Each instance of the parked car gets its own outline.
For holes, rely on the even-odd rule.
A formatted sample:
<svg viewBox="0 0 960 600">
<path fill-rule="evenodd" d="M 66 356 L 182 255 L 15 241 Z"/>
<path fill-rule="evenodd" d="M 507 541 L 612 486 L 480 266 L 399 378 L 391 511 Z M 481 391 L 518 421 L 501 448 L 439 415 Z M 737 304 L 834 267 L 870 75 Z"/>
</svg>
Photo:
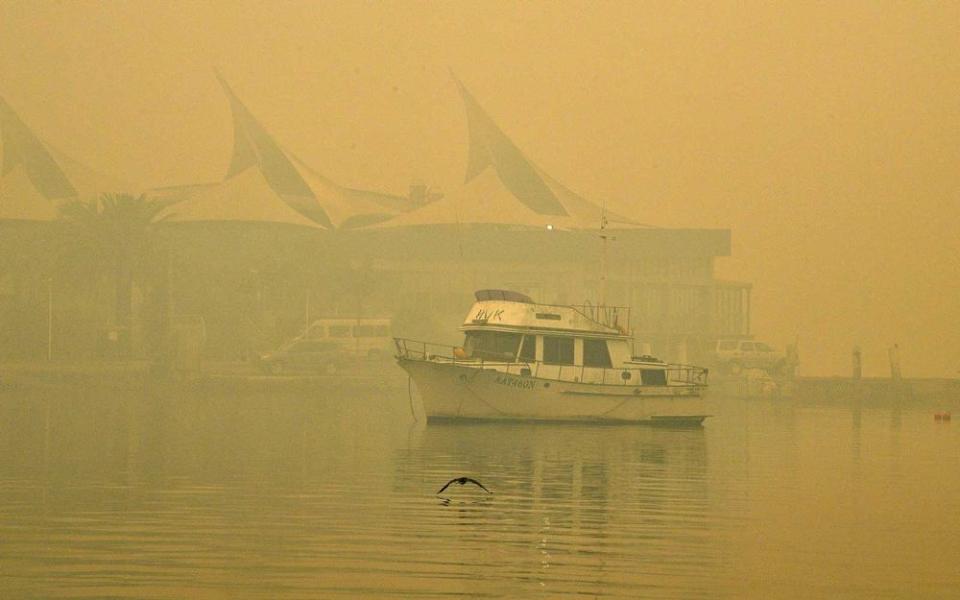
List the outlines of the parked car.
<svg viewBox="0 0 960 600">
<path fill-rule="evenodd" d="M 717 364 L 723 371 L 734 374 L 738 374 L 744 369 L 762 369 L 772 373 L 778 373 L 786 364 L 786 355 L 763 342 L 748 340 L 719 340 L 716 344 L 714 353 Z"/>
<path fill-rule="evenodd" d="M 328 340 L 316 340 L 297 338 L 278 349 L 261 355 L 259 360 L 260 368 L 265 372 L 279 374 L 288 371 L 309 371 L 326 374 L 333 374 L 341 370 L 345 366 L 348 354 L 342 343 Z"/>
<path fill-rule="evenodd" d="M 357 318 L 337 317 L 335 318 L 321 318 L 313 321 L 299 338 L 315 340 L 332 340 L 342 344 L 343 351 L 358 359 L 384 359 L 393 355 L 393 340 L 390 333 L 391 325 L 390 319 L 382 318 Z"/>
</svg>

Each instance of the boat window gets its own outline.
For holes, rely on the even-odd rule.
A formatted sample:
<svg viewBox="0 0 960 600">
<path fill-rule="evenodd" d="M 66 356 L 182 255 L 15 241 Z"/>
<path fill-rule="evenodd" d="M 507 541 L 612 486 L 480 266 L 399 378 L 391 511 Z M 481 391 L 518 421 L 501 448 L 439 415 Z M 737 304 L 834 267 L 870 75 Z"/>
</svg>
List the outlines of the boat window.
<svg viewBox="0 0 960 600">
<path fill-rule="evenodd" d="M 350 326 L 346 325 L 330 325 L 328 329 L 328 333 L 330 337 L 351 337 L 351 330 Z"/>
<path fill-rule="evenodd" d="M 536 336 L 530 335 L 524 335 L 523 340 L 518 358 L 523 361 L 532 362 L 536 360 Z"/>
<path fill-rule="evenodd" d="M 571 365 L 574 364 L 574 338 L 543 336 L 543 362 L 549 364 Z"/>
<path fill-rule="evenodd" d="M 757 344 L 756 342 L 756 348 L 758 351 L 767 352 L 774 352 L 773 348 L 768 345 L 767 344 L 758 342 Z"/>
<path fill-rule="evenodd" d="M 599 367 L 610 368 L 612 365 L 606 341 L 601 339 L 583 339 L 583 365 L 586 367 Z"/>
<path fill-rule="evenodd" d="M 642 385 L 664 386 L 667 385 L 666 376 L 666 371 L 662 369 L 641 369 L 641 381 Z"/>
<path fill-rule="evenodd" d="M 735 350 L 737 347 L 737 340 L 725 340 L 719 342 L 718 349 L 723 351 L 724 350 Z"/>
<path fill-rule="evenodd" d="M 753 351 L 754 349 L 754 343 L 752 342 L 742 342 L 740 346 L 740 350 L 745 351 Z"/>
<path fill-rule="evenodd" d="M 513 361 L 516 357 L 522 336 L 518 333 L 511 333 L 487 331 L 471 331 L 466 334 L 464 345 L 467 356 L 489 360 L 500 360 Z"/>
</svg>

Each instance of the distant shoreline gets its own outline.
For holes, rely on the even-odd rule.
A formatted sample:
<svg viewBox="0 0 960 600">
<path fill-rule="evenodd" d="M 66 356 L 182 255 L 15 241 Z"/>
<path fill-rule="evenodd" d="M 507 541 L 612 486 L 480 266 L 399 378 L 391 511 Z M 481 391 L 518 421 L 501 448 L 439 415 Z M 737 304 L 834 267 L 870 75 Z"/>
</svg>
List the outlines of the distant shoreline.
<svg viewBox="0 0 960 600">
<path fill-rule="evenodd" d="M 352 372 L 332 375 L 301 373 L 285 375 L 267 375 L 260 373 L 252 364 L 240 362 L 213 362 L 205 364 L 199 372 L 162 375 L 154 373 L 150 361 L 115 361 L 65 362 L 23 361 L 19 362 L 0 363 L 0 391 L 49 387 L 74 386 L 107 389 L 181 388 L 186 389 L 217 389 L 241 391 L 289 391 L 346 387 L 397 388 L 406 386 L 406 378 L 399 369 L 359 368 Z"/>
</svg>

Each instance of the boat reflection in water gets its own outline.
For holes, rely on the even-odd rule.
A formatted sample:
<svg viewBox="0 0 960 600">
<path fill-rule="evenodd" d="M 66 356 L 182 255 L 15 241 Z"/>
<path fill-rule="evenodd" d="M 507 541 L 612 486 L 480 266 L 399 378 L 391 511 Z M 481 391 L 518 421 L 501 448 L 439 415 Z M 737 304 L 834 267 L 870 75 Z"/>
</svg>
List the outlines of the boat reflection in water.
<svg viewBox="0 0 960 600">
<path fill-rule="evenodd" d="M 702 428 L 630 428 L 580 424 L 544 424 L 534 427 L 525 423 L 444 421 L 423 428 L 410 448 L 395 457 L 396 489 L 404 495 L 426 476 L 440 481 L 453 472 L 477 474 L 494 495 L 459 488 L 436 502 L 446 504 L 443 522 L 454 531 L 444 535 L 454 538 L 456 578 L 484 582 L 493 573 L 503 573 L 507 562 L 517 579 L 477 588 L 492 594 L 511 592 L 517 598 L 545 587 L 555 594 L 602 593 L 612 596 L 629 596 L 656 591 L 658 576 L 682 578 L 685 591 L 694 595 L 708 593 L 711 584 L 695 574 L 710 570 L 722 552 L 712 531 L 716 524 L 717 507 L 709 489 L 706 430 Z"/>
<path fill-rule="evenodd" d="M 451 347 L 397 338 L 397 361 L 417 384 L 428 419 L 522 419 L 552 421 L 613 421 L 671 425 L 699 425 L 708 415 L 702 396 L 708 370 L 688 365 L 668 365 L 651 356 L 633 356 L 630 336 L 624 324 L 629 323 L 629 308 L 582 305 L 565 306 L 537 304 L 521 293 L 499 290 L 480 290 L 461 328 L 465 333 L 464 347 Z"/>
</svg>

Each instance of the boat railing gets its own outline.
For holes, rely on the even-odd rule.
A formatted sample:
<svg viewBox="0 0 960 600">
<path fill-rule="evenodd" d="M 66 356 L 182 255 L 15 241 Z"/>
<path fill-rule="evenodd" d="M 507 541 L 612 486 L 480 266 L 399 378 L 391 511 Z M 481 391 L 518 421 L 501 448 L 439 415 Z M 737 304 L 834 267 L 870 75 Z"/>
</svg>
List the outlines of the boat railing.
<svg viewBox="0 0 960 600">
<path fill-rule="evenodd" d="M 658 385 L 707 386 L 708 369 L 692 365 L 678 364 L 667 364 L 664 369 L 647 367 L 590 367 L 582 365 L 566 365 L 546 363 L 542 361 L 510 360 L 466 356 L 462 348 L 455 346 L 394 337 L 398 358 L 454 364 L 461 364 L 466 367 L 493 370 L 507 374 L 569 382 L 609 385 L 641 386 L 646 378 L 644 373 L 664 371 L 664 382 Z"/>
<path fill-rule="evenodd" d="M 695 385 L 706 385 L 709 372 L 708 368 L 684 364 L 671 364 L 667 366 L 667 380 L 673 382 Z"/>
<path fill-rule="evenodd" d="M 630 307 L 622 306 L 614 306 L 586 303 L 584 304 L 570 305 L 571 308 L 591 320 L 603 326 L 619 330 L 624 333 L 629 333 L 630 315 Z"/>
<path fill-rule="evenodd" d="M 396 347 L 398 357 L 413 359 L 429 360 L 444 357 L 448 357 L 456 361 L 455 351 L 457 347 L 452 345 L 447 345 L 402 338 L 394 338 L 394 342 Z"/>
</svg>

